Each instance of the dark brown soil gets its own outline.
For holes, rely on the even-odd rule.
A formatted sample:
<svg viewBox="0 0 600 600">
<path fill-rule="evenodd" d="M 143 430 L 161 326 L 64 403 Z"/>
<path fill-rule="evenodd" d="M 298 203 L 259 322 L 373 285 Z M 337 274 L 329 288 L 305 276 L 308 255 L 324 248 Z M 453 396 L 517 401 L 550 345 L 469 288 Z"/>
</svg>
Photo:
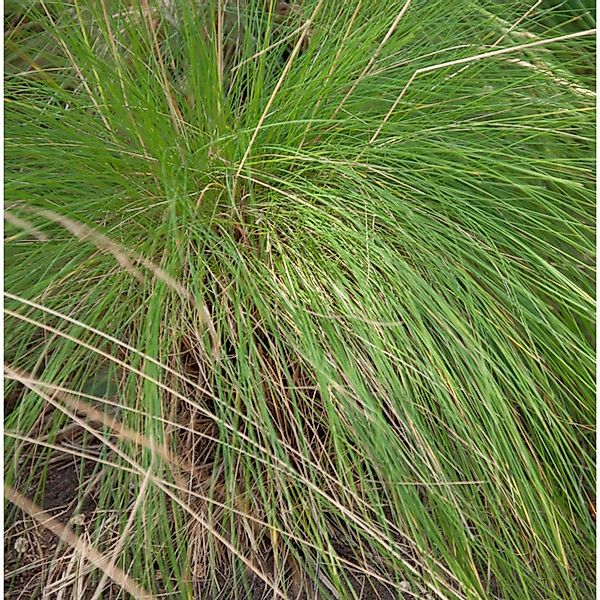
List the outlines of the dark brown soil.
<svg viewBox="0 0 600 600">
<path fill-rule="evenodd" d="M 5 518 L 4 557 L 4 599 L 9 600 L 27 600 L 38 597 L 41 591 L 40 587 L 47 577 L 49 571 L 58 555 L 60 541 L 56 536 L 19 511 L 11 510 L 7 507 Z M 80 508 L 77 512 L 78 498 L 93 472 L 94 464 L 90 462 L 81 465 L 80 460 L 62 455 L 53 457 L 44 486 L 40 506 L 66 525 L 76 514 L 83 515 L 87 521 L 96 509 L 93 494 L 88 494 L 83 498 Z M 34 479 L 29 490 L 29 497 L 33 497 L 37 488 L 42 485 L 41 477 Z M 86 525 L 70 524 L 76 531 Z"/>
</svg>

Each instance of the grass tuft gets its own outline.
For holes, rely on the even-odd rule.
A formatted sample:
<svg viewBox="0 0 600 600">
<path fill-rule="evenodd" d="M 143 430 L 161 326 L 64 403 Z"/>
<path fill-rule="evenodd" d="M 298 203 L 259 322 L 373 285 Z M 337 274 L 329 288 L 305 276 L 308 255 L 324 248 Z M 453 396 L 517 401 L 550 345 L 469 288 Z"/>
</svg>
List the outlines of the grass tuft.
<svg viewBox="0 0 600 600">
<path fill-rule="evenodd" d="M 594 593 L 594 256 L 595 10 L 585 2 L 306 0 L 291 4 L 253 0 L 38 0 L 7 4 L 5 15 L 5 233 L 5 467 L 8 496 L 7 527 L 26 530 L 39 509 L 66 544 L 24 566 L 21 552 L 9 556 L 5 585 L 10 598 L 28 589 L 32 598 L 59 591 L 66 598 L 170 597 L 175 598 L 417 598 L 586 599 Z M 70 486 L 60 514 L 51 488 Z"/>
</svg>

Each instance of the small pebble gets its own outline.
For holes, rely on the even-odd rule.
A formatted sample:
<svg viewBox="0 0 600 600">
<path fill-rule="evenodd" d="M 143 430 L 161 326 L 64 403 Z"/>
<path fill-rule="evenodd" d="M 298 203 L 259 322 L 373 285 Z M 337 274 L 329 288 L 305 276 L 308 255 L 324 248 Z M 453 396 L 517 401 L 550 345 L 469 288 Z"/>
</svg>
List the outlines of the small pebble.
<svg viewBox="0 0 600 600">
<path fill-rule="evenodd" d="M 19 537 L 15 542 L 14 547 L 15 551 L 19 554 L 24 554 L 27 550 L 29 546 L 29 544 L 26 538 L 24 537 Z"/>
<path fill-rule="evenodd" d="M 85 513 L 81 513 L 74 515 L 70 520 L 71 524 L 76 526 L 80 526 L 84 525 L 86 520 L 86 516 Z"/>
</svg>

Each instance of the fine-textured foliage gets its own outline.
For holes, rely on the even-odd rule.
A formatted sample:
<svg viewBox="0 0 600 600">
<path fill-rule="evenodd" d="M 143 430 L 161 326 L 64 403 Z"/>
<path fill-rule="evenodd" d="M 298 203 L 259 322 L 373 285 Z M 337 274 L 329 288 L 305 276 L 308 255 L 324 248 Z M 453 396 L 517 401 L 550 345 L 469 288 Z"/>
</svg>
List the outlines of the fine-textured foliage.
<svg viewBox="0 0 600 600">
<path fill-rule="evenodd" d="M 586 599 L 594 594 L 594 299 L 594 14 L 580 1 L 363 0 L 299 2 L 283 21 L 269 1 L 47 0 L 6 6 L 5 344 L 7 395 L 15 404 L 5 417 L 6 484 L 42 504 L 44 483 L 61 456 L 74 457 L 95 506 L 85 525 L 85 539 L 151 595 L 172 598 L 395 598 Z M 98 570 L 84 570 L 59 584 L 75 599 L 79 589 L 98 590 L 98 598 L 127 597 Z M 62 576 L 48 568 L 37 572 L 37 594 Z"/>
</svg>

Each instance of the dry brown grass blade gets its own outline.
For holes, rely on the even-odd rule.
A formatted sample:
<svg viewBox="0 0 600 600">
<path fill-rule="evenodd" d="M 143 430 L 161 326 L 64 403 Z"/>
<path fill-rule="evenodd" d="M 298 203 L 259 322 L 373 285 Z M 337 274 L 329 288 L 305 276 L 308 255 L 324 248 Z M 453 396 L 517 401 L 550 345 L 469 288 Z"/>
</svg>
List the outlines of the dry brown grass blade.
<svg viewBox="0 0 600 600">
<path fill-rule="evenodd" d="M 130 532 L 134 525 L 135 518 L 146 497 L 146 493 L 152 477 L 152 464 L 149 468 L 138 492 L 137 497 L 132 508 L 126 525 L 121 534 L 117 543 L 111 553 L 112 555 L 109 565 L 110 570 L 115 568 L 115 564 Z M 101 595 L 109 578 L 108 571 L 105 571 L 91 600 L 101 600 Z"/>
<path fill-rule="evenodd" d="M 263 124 L 267 117 L 274 101 L 297 56 L 300 51 L 314 20 L 324 4 L 324 0 L 320 0 L 307 20 L 298 30 L 301 34 L 298 39 L 267 103 L 259 120 L 251 138 L 247 145 L 246 150 L 242 158 L 236 171 L 234 179 L 233 196 L 235 199 L 235 192 L 237 185 L 237 181 L 250 154 L 253 145 Z"/>
<path fill-rule="evenodd" d="M 14 215 L 7 210 L 4 210 L 4 217 L 6 221 L 28 233 L 34 237 L 39 241 L 44 242 L 48 241 L 48 238 L 46 234 L 42 232 L 31 223 L 21 218 Z"/>
<path fill-rule="evenodd" d="M 396 29 L 400 21 L 403 17 L 411 4 L 412 0 L 406 0 L 384 37 L 370 59 L 366 66 L 346 94 L 332 115 L 331 119 L 334 119 L 342 108 L 347 100 L 354 92 L 358 86 L 370 72 L 382 50 Z"/>
<path fill-rule="evenodd" d="M 417 69 L 413 73 L 405 85 L 369 141 L 369 144 L 373 144 L 381 132 L 384 126 L 395 111 L 398 105 L 417 76 L 452 66 L 465 65 L 481 60 L 512 53 L 532 48 L 577 38 L 596 34 L 596 29 L 589 29 L 551 38 L 536 41 L 515 46 L 482 53 L 476 55 L 444 62 Z"/>
<path fill-rule="evenodd" d="M 541 4 L 543 0 L 537 0 L 537 2 L 526 11 L 518 20 L 513 23 L 510 27 L 503 31 L 502 35 L 491 45 L 490 49 L 496 48 L 505 38 L 509 35 Z M 460 69 L 456 72 L 450 75 L 447 79 L 457 76 L 469 68 L 470 65 L 466 65 Z"/>
<path fill-rule="evenodd" d="M 506 61 L 510 63 L 536 71 L 545 75 L 558 85 L 566 87 L 576 94 L 594 98 L 596 97 L 596 92 L 578 85 L 556 74 L 550 69 L 539 63 L 535 63 L 525 60 L 514 58 L 507 58 Z"/>
<path fill-rule="evenodd" d="M 176 131 L 181 134 L 181 123 L 186 124 L 171 92 L 171 87 L 169 83 L 155 25 L 150 7 L 147 0 L 141 0 L 144 17 L 146 20 L 146 24 L 152 36 L 157 63 L 160 71 L 163 83 L 163 87 L 171 115 L 171 120 Z"/>
<path fill-rule="evenodd" d="M 127 592 L 136 600 L 152 600 L 156 598 L 130 578 L 123 570 L 111 564 L 107 558 L 92 546 L 83 541 L 81 537 L 75 534 L 71 529 L 64 525 L 48 512 L 21 494 L 10 486 L 5 485 L 4 492 L 5 496 L 8 500 L 83 556 Z"/>
<path fill-rule="evenodd" d="M 22 435 L 14 431 L 8 430 L 4 430 L 4 436 L 30 445 L 48 449 L 54 452 L 83 459 L 86 461 L 93 462 L 115 470 L 119 470 L 132 475 L 138 475 L 137 470 L 99 457 L 70 447 L 47 442 L 42 439 L 29 436 Z"/>
<path fill-rule="evenodd" d="M 73 54 L 63 39 L 58 35 L 56 39 L 69 59 L 77 75 L 81 82 L 103 123 L 108 132 L 114 133 L 113 129 L 103 113 L 98 103 L 96 98 L 88 84 L 87 80 Z M 52 14 L 47 7 L 44 0 L 40 0 L 40 3 L 50 23 L 57 29 L 57 25 L 52 16 Z"/>
<path fill-rule="evenodd" d="M 83 241 L 89 240 L 101 250 L 107 252 L 113 256 L 121 266 L 137 280 L 142 283 L 146 280 L 134 263 L 139 263 L 152 273 L 156 279 L 163 282 L 188 302 L 201 313 L 203 323 L 207 328 L 211 337 L 213 357 L 218 359 L 219 353 L 219 343 L 216 331 L 209 309 L 204 302 L 198 303 L 196 299 L 183 284 L 167 273 L 160 267 L 143 256 L 135 256 L 128 250 L 87 225 L 47 209 L 29 207 L 20 205 L 26 211 L 36 213 L 60 225 L 77 238 Z"/>
<path fill-rule="evenodd" d="M 127 441 L 144 448 L 150 451 L 153 457 L 159 456 L 166 464 L 175 465 L 182 470 L 193 472 L 194 466 L 182 458 L 177 456 L 169 450 L 166 444 L 157 445 L 151 437 L 143 435 L 125 426 L 114 416 L 110 416 L 87 403 L 65 389 L 50 385 L 26 373 L 21 372 L 9 366 L 5 366 L 6 377 L 13 379 L 35 391 L 45 388 L 52 393 L 51 397 L 59 399 L 75 413 L 82 413 L 92 422 L 101 424 L 106 428 L 111 429 L 120 440 Z"/>
<path fill-rule="evenodd" d="M 343 51 L 345 43 L 349 36 L 355 21 L 362 7 L 363 0 L 359 0 L 348 24 L 343 38 L 339 45 L 338 49 L 329 69 L 324 84 L 325 87 L 329 82 L 335 71 L 338 65 L 340 57 Z M 298 148 L 298 152 L 302 149 L 305 143 L 308 132 L 310 128 L 310 123 L 307 123 L 303 136 Z M 322 96 L 317 99 L 313 113 L 316 114 L 325 96 Z M 336 115 L 340 107 L 337 108 L 335 113 Z M 318 135 L 316 142 L 320 139 Z"/>
</svg>

